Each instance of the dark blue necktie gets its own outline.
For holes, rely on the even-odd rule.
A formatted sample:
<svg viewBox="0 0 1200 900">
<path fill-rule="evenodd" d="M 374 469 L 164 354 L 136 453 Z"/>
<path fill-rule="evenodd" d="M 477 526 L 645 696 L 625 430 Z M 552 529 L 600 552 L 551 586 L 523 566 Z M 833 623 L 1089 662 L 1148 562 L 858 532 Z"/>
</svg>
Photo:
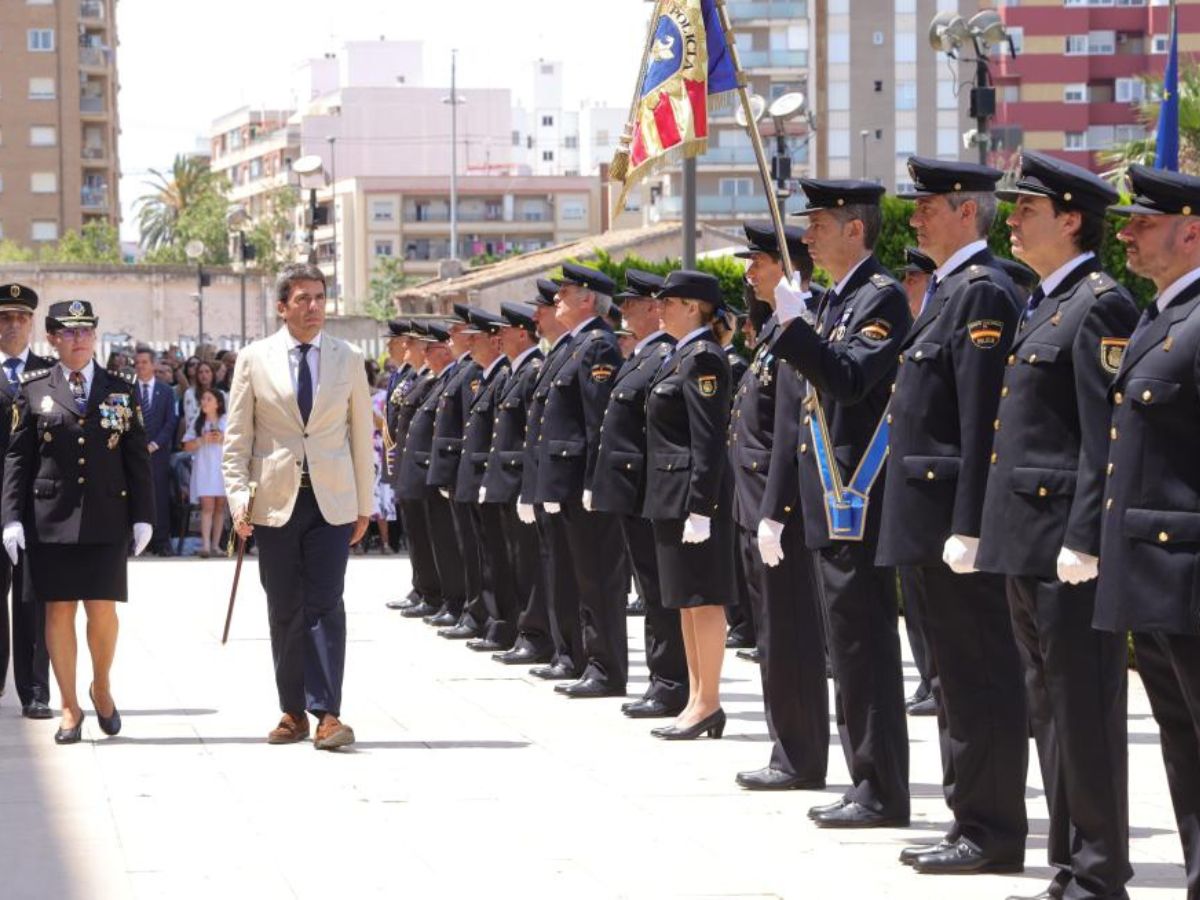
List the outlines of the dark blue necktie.
<svg viewBox="0 0 1200 900">
<path fill-rule="evenodd" d="M 1143 310 L 1142 314 L 1130 338 L 1130 347 L 1140 333 L 1144 331 L 1157 317 L 1160 311 L 1158 307 L 1157 299 Z"/>
<path fill-rule="evenodd" d="M 1045 294 L 1040 284 L 1032 293 L 1028 299 L 1026 309 L 1022 318 L 1022 326 L 1032 319 L 1038 307 L 1045 298 Z"/>
<path fill-rule="evenodd" d="M 142 404 L 143 414 L 150 412 L 152 395 L 150 386 L 142 383 Z"/>
<path fill-rule="evenodd" d="M 830 314 L 834 313 L 836 306 L 840 303 L 840 299 L 834 289 L 831 289 L 826 292 L 824 300 L 824 310 L 821 315 L 818 325 L 818 330 L 823 336 L 826 329 L 826 325 L 829 319 Z"/>
<path fill-rule="evenodd" d="M 69 384 L 76 408 L 79 414 L 82 415 L 86 413 L 88 403 L 84 379 L 81 371 L 72 371 L 69 376 Z"/>
<path fill-rule="evenodd" d="M 922 315 L 933 298 L 939 285 L 938 279 L 935 275 L 931 275 L 927 287 L 926 291 L 923 297 L 920 309 L 918 313 L 918 318 Z"/>
<path fill-rule="evenodd" d="M 15 396 L 19 387 L 19 382 L 17 370 L 21 363 L 20 359 L 16 357 L 12 357 L 7 360 L 3 364 L 7 372 L 8 383 L 7 388 L 9 394 Z"/>
<path fill-rule="evenodd" d="M 313 345 L 303 343 L 298 346 L 299 358 L 297 382 L 297 399 L 303 423 L 307 424 L 313 406 L 313 390 L 312 375 L 306 355 Z"/>
</svg>

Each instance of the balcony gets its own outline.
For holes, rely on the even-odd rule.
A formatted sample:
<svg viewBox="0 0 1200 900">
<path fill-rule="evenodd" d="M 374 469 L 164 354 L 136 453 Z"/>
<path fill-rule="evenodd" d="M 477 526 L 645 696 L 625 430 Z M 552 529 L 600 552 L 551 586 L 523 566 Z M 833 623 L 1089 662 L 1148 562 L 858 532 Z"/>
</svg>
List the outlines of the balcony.
<svg viewBox="0 0 1200 900">
<path fill-rule="evenodd" d="M 751 50 L 738 53 L 743 68 L 747 70 L 758 69 L 787 69 L 806 68 L 808 64 L 808 52 L 804 50 Z"/>
<path fill-rule="evenodd" d="M 86 187 L 81 188 L 81 205 L 86 210 L 107 210 L 109 206 L 109 193 L 107 187 Z"/>
<path fill-rule="evenodd" d="M 701 167 L 710 166 L 756 166 L 757 161 L 752 147 L 710 147 L 708 151 L 696 160 Z M 808 148 L 806 144 L 792 151 L 791 156 L 795 165 L 806 165 L 808 161 Z M 774 154 L 774 142 L 767 142 L 765 150 L 768 161 Z"/>
<path fill-rule="evenodd" d="M 79 51 L 79 59 L 81 67 L 98 68 L 108 68 L 111 63 L 111 51 L 108 47 L 96 46 L 80 46 Z"/>
<path fill-rule="evenodd" d="M 84 145 L 81 150 L 81 155 L 84 160 L 93 161 L 103 161 L 107 159 L 107 150 L 101 145 Z"/>
<path fill-rule="evenodd" d="M 697 215 L 733 217 L 748 215 L 759 215 L 764 217 L 768 215 L 767 197 L 761 195 L 737 196 L 701 195 L 697 197 Z M 656 204 L 662 218 L 667 220 L 682 218 L 682 197 L 674 196 L 660 199 Z"/>
<path fill-rule="evenodd" d="M 92 22 L 103 22 L 105 19 L 105 4 L 100 0 L 79 0 L 79 16 L 81 20 Z"/>
<path fill-rule="evenodd" d="M 756 0 L 731 0 L 726 5 L 731 21 L 758 20 L 766 19 L 775 20 L 780 19 L 803 18 L 807 16 L 807 0 Z"/>
<path fill-rule="evenodd" d="M 80 111 L 82 114 L 97 115 L 103 115 L 107 113 L 106 97 L 102 96 L 88 95 L 84 95 L 80 97 Z"/>
</svg>

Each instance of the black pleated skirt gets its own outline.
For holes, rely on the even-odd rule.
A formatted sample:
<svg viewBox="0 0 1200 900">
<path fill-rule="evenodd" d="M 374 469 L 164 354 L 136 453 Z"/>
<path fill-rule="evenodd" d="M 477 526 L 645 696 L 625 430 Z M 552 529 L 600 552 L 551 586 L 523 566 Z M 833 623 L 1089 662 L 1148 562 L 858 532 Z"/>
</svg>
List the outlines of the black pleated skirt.
<svg viewBox="0 0 1200 900">
<path fill-rule="evenodd" d="M 686 544 L 682 542 L 684 522 L 680 520 L 653 520 L 653 527 L 663 607 L 671 609 L 679 609 L 710 605 L 723 606 L 736 603 L 734 565 L 734 524 L 727 516 L 711 519 L 711 532 L 708 540 L 699 544 Z"/>
<path fill-rule="evenodd" d="M 26 555 L 36 599 L 45 602 L 83 600 L 109 600 L 123 602 L 127 601 L 127 546 L 123 544 L 116 545 L 34 543 L 29 546 Z"/>
</svg>

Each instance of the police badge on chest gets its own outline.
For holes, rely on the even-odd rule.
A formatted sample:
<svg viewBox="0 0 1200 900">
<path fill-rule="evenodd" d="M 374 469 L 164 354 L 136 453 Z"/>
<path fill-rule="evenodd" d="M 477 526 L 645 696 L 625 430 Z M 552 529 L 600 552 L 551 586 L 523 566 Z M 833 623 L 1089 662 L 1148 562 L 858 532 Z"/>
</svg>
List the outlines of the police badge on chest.
<svg viewBox="0 0 1200 900">
<path fill-rule="evenodd" d="M 100 424 L 102 428 L 110 432 L 107 442 L 108 449 L 113 450 L 118 447 L 121 435 L 130 430 L 133 413 L 129 395 L 125 394 L 111 394 L 99 406 Z"/>
</svg>

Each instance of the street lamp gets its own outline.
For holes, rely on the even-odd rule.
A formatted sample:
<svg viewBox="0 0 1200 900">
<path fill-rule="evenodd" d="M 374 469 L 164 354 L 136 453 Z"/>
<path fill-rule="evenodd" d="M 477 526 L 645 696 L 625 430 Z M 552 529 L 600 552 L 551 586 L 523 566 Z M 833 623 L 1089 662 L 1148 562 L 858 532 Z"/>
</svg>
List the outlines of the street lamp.
<svg viewBox="0 0 1200 900">
<path fill-rule="evenodd" d="M 786 122 L 799 117 L 805 117 L 811 130 L 813 124 L 810 112 L 806 108 L 806 98 L 802 92 L 791 92 L 782 95 L 768 105 L 762 96 L 752 95 L 750 99 L 751 111 L 757 124 L 765 114 L 771 118 L 774 126 L 775 150 L 771 162 L 771 173 L 776 185 L 776 194 L 782 209 L 791 193 L 790 184 L 792 177 L 792 160 L 788 146 Z M 739 106 L 735 113 L 735 121 L 745 129 L 748 125 L 743 106 Z"/>
<path fill-rule="evenodd" d="M 457 94 L 456 80 L 457 50 L 454 49 L 452 55 L 450 95 L 442 99 L 442 103 L 451 105 L 451 167 L 450 190 L 450 241 L 451 245 L 450 260 L 458 259 L 458 238 L 457 181 L 458 173 L 457 150 L 458 141 L 457 136 L 458 115 L 457 107 L 465 103 L 465 99 Z"/>
<path fill-rule="evenodd" d="M 1016 49 L 1001 17 L 995 10 L 987 9 L 977 13 L 968 21 L 955 12 L 939 12 L 930 23 L 929 43 L 936 52 L 943 52 L 951 59 L 975 63 L 975 80 L 970 92 L 970 116 L 976 120 L 976 130 L 964 136 L 966 145 L 978 147 L 980 163 L 986 164 L 989 145 L 988 122 L 996 113 L 996 96 L 988 60 L 988 50 L 1007 42 L 1012 58 L 1017 57 Z M 975 52 L 974 59 L 962 57 L 963 47 L 969 43 Z"/>
<path fill-rule="evenodd" d="M 229 207 L 225 218 L 231 235 L 233 265 L 240 277 L 240 307 L 241 341 L 243 347 L 247 341 L 246 300 L 246 262 L 254 255 L 253 249 L 246 244 L 244 228 L 250 223 L 250 217 L 244 205 L 236 204 Z"/>
<path fill-rule="evenodd" d="M 861 144 L 862 148 L 861 151 L 862 180 L 867 180 L 867 144 L 870 133 L 869 130 L 864 129 L 860 131 Z"/>
<path fill-rule="evenodd" d="M 315 234 L 318 214 L 317 199 L 317 188 L 322 185 L 324 166 L 322 158 L 318 155 L 312 154 L 301 157 L 293 163 L 292 169 L 301 179 L 301 187 L 309 189 L 308 233 L 307 238 L 308 248 L 308 262 L 316 265 L 317 257 Z"/>
<path fill-rule="evenodd" d="M 198 346 L 204 344 L 204 298 L 203 291 L 209 280 L 203 271 L 201 261 L 206 251 L 206 247 L 202 241 L 194 239 L 188 242 L 185 248 L 185 253 L 188 259 L 195 262 L 197 271 L 197 292 L 195 296 L 197 300 L 198 310 L 198 337 L 197 342 Z"/>
</svg>

